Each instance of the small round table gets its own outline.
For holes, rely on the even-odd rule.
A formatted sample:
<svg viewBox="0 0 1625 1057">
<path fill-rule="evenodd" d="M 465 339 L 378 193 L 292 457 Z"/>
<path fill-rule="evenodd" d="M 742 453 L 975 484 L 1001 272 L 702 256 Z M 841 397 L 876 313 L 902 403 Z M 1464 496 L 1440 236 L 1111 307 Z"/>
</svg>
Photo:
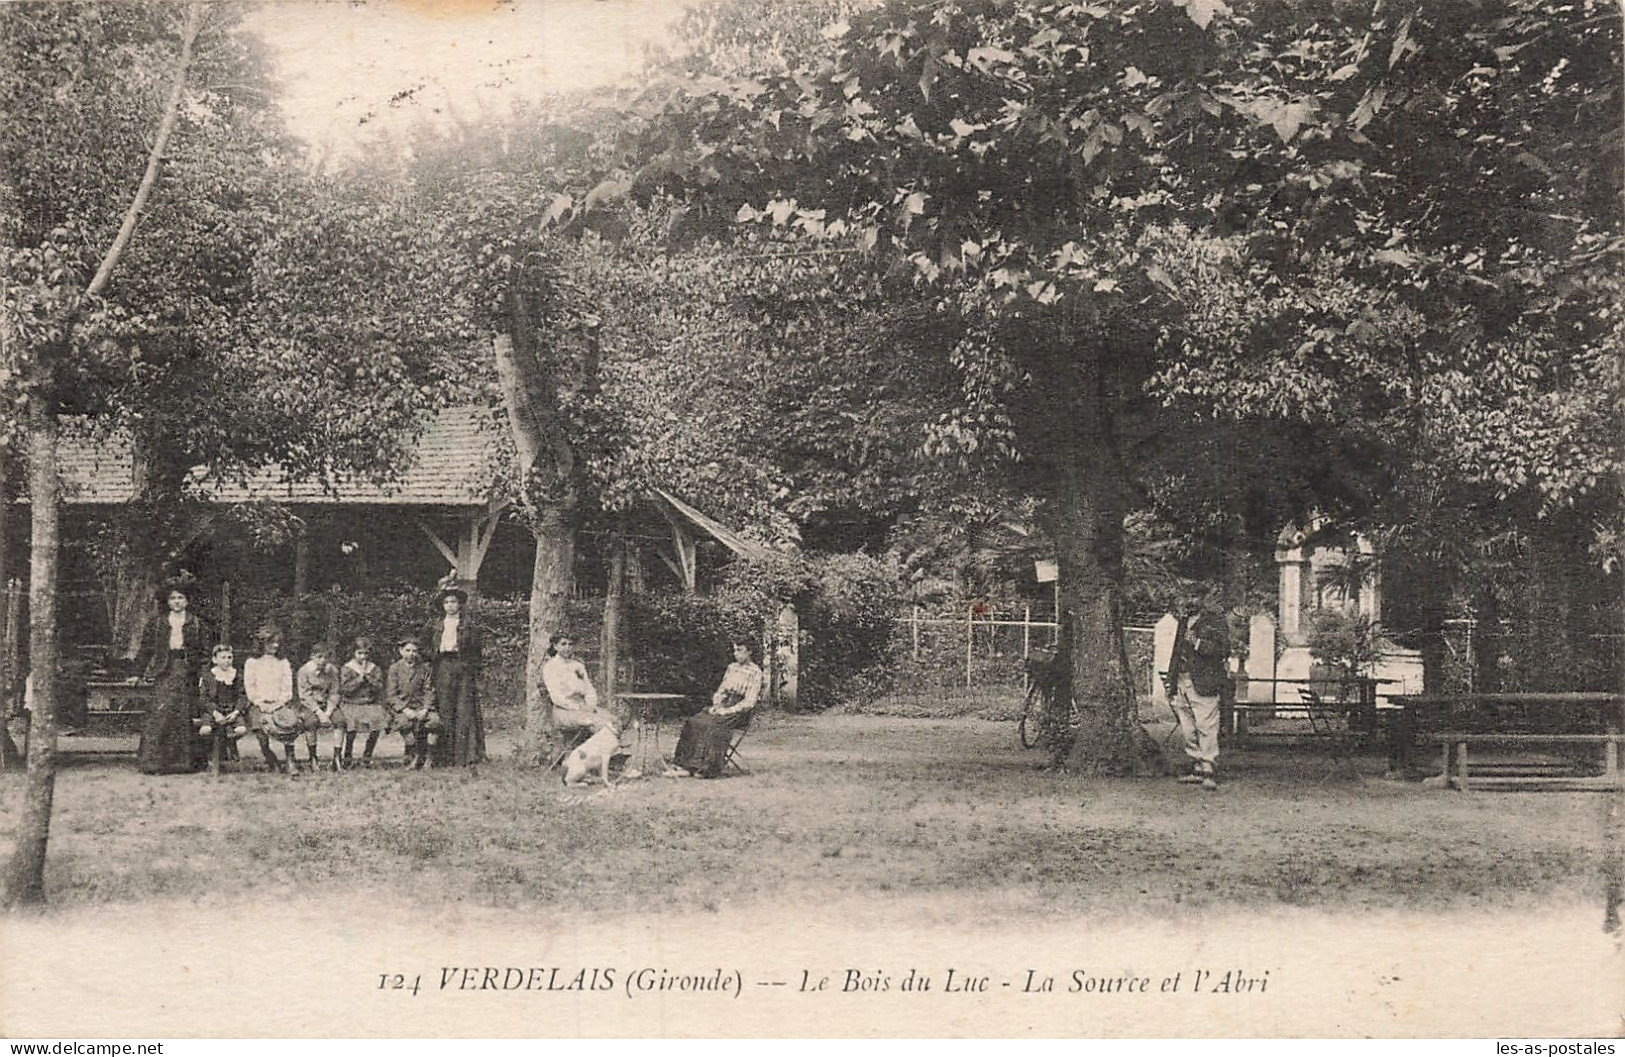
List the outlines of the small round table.
<svg viewBox="0 0 1625 1057">
<path fill-rule="evenodd" d="M 629 757 L 622 778 L 637 775 L 643 777 L 657 776 L 664 771 L 665 763 L 660 753 L 659 740 L 660 725 L 666 710 L 688 699 L 685 694 L 650 692 L 625 692 L 616 694 L 617 699 L 626 704 L 634 735 Z"/>
</svg>

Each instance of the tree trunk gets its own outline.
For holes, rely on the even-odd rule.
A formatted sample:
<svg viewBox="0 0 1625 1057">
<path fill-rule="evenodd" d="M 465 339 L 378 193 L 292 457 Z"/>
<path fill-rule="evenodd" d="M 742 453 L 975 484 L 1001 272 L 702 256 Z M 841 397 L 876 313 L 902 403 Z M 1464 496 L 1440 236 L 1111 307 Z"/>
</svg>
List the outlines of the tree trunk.
<svg viewBox="0 0 1625 1057">
<path fill-rule="evenodd" d="M 56 630 L 56 602 L 59 514 L 59 484 L 57 474 L 57 412 L 43 384 L 35 384 L 28 400 L 29 480 L 32 527 L 30 582 L 30 668 L 33 689 L 25 795 L 16 844 L 7 867 L 1 905 L 8 909 L 45 903 L 44 874 L 54 792 L 56 735 L 56 675 L 58 664 Z"/>
<path fill-rule="evenodd" d="M 155 608 L 154 597 L 158 582 L 158 554 L 154 535 L 157 523 L 150 448 L 139 434 L 132 441 L 132 475 L 133 497 L 128 508 L 120 512 L 116 522 L 119 546 L 114 568 L 114 603 L 111 618 L 111 640 L 117 656 L 131 662 L 139 653 Z"/>
<path fill-rule="evenodd" d="M 1060 590 L 1069 645 L 1072 693 L 1078 712 L 1078 730 L 1067 758 L 1067 768 L 1089 774 L 1118 774 L 1131 772 L 1137 757 L 1135 710 L 1122 627 L 1123 510 L 1109 493 L 1114 489 L 1095 475 L 1086 475 L 1076 466 L 1064 478 L 1065 494 L 1059 496 L 1059 523 L 1053 527 L 1058 544 Z"/>
<path fill-rule="evenodd" d="M 555 734 L 552 703 L 545 690 L 541 673 L 554 634 L 565 623 L 573 570 L 576 539 L 573 510 L 551 507 L 540 512 L 534 530 L 536 540 L 529 614 L 530 623 L 525 685 L 525 725 L 520 757 L 522 764 L 546 766 Z"/>
<path fill-rule="evenodd" d="M 154 600 L 158 586 L 157 570 L 153 566 L 150 555 L 141 556 L 125 553 L 119 558 L 112 632 L 116 655 L 127 661 L 133 660 L 140 650 L 155 610 Z"/>
<path fill-rule="evenodd" d="M 44 873 L 54 790 L 57 655 L 56 622 L 57 564 L 59 545 L 60 487 L 57 469 L 58 411 L 45 352 L 41 349 L 41 368 L 29 381 L 28 412 L 30 506 L 32 521 L 30 576 L 30 674 L 33 679 L 33 707 L 30 722 L 27 784 L 17 842 L 6 870 L 0 905 L 6 908 L 39 905 L 45 902 Z M 157 181 L 188 78 L 195 42 L 203 22 L 204 4 L 195 1 L 188 5 L 180 49 L 163 115 L 140 182 L 112 242 L 84 292 L 86 301 L 102 296 L 126 250 Z M 63 348 L 70 348 L 77 317 L 72 313 L 63 322 Z"/>
<path fill-rule="evenodd" d="M 557 395 L 551 373 L 541 361 L 526 296 L 515 288 L 509 298 L 511 331 L 493 335 L 492 350 L 519 463 L 522 503 L 536 542 L 525 685 L 525 728 L 520 751 L 521 764 L 545 766 L 554 737 L 552 706 L 540 676 L 554 634 L 564 620 L 572 582 L 578 520 L 578 490 L 575 461 L 557 405 Z"/>
<path fill-rule="evenodd" d="M 8 613 L 12 575 L 10 526 L 12 506 L 15 499 L 15 486 L 12 474 L 13 464 L 10 458 L 0 455 L 0 769 L 6 769 L 20 761 L 20 753 L 4 721 L 10 716 L 13 699 L 15 671 L 11 663 L 15 648 L 10 636 L 16 632 Z"/>
<path fill-rule="evenodd" d="M 1057 453 L 1057 477 L 1048 506 L 1051 535 L 1057 541 L 1059 586 L 1070 659 L 1071 692 L 1078 711 L 1078 731 L 1065 760 L 1068 768 L 1085 774 L 1126 774 L 1136 769 L 1143 732 L 1137 725 L 1137 705 L 1127 664 L 1123 632 L 1124 524 L 1125 512 L 1122 461 L 1111 415 L 1105 356 L 1092 350 L 1080 353 L 1076 383 L 1064 404 L 1065 423 L 1056 423 L 1055 435 L 1066 437 L 1065 450 Z"/>
</svg>

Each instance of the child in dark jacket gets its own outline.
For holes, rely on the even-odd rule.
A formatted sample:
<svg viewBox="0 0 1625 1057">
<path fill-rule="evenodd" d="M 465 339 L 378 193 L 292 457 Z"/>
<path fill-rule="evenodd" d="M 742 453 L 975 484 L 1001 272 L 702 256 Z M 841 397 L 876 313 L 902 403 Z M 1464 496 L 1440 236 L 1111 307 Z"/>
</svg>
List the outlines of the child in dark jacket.
<svg viewBox="0 0 1625 1057">
<path fill-rule="evenodd" d="M 431 747 L 437 743 L 441 720 L 435 706 L 432 672 L 429 666 L 420 660 L 418 642 L 412 638 L 402 638 L 398 645 L 399 658 L 391 665 L 386 679 L 385 702 L 390 712 L 389 726 L 403 735 L 407 765 L 420 770 L 429 759 Z"/>
<path fill-rule="evenodd" d="M 238 738 L 247 734 L 247 702 L 242 671 L 235 666 L 233 649 L 228 644 L 218 644 L 213 649 L 211 667 L 201 675 L 194 720 L 198 733 L 209 746 L 209 774 L 220 776 L 223 761 Z"/>
</svg>

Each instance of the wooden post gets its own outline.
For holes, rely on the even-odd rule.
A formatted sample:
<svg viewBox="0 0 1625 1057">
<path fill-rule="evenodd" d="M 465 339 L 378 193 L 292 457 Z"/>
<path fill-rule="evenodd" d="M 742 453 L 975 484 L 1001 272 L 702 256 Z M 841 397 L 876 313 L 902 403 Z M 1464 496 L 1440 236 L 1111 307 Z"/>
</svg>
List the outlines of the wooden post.
<svg viewBox="0 0 1625 1057">
<path fill-rule="evenodd" d="M 785 602 L 781 606 L 776 618 L 773 681 L 774 692 L 773 701 L 776 707 L 789 711 L 796 711 L 799 688 L 799 616 L 791 603 Z"/>
<path fill-rule="evenodd" d="M 912 656 L 915 661 L 920 660 L 921 652 L 920 629 L 920 606 L 917 604 L 912 607 L 911 618 Z"/>
<path fill-rule="evenodd" d="M 296 601 L 309 591 L 309 546 L 308 535 L 304 530 L 300 530 L 295 537 L 294 548 L 293 592 Z"/>
<path fill-rule="evenodd" d="M 966 665 L 966 688 L 969 689 L 972 685 L 972 676 L 974 633 L 974 606 L 968 606 L 967 610 L 965 659 Z"/>
<path fill-rule="evenodd" d="M 618 688 L 618 672 L 623 633 L 624 593 L 625 572 L 627 559 L 627 543 L 624 529 L 618 524 L 611 537 L 607 589 L 603 607 L 600 649 L 600 685 L 605 703 L 611 711 L 619 713 L 616 696 Z"/>
<path fill-rule="evenodd" d="M 1025 604 L 1023 623 L 1023 662 L 1021 676 L 1021 687 L 1024 695 L 1030 690 L 1030 671 L 1029 667 L 1030 655 L 1031 623 L 1031 602 Z"/>
<path fill-rule="evenodd" d="M 221 594 L 218 642 L 228 644 L 232 642 L 231 631 L 232 609 L 231 585 L 230 581 L 224 581 L 221 586 Z"/>
</svg>

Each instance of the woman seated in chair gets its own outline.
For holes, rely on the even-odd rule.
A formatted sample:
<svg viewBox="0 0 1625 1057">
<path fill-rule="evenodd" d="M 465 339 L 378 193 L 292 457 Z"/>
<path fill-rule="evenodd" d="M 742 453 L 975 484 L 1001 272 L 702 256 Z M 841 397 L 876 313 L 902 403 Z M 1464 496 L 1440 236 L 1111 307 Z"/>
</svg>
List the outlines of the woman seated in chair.
<svg viewBox="0 0 1625 1057">
<path fill-rule="evenodd" d="M 666 772 L 667 777 L 718 777 L 723 772 L 735 732 L 745 726 L 758 699 L 763 681 L 763 670 L 753 661 L 750 644 L 743 639 L 733 642 L 733 659 L 713 696 L 711 706 L 687 720 L 682 729 L 671 766 Z"/>
</svg>

